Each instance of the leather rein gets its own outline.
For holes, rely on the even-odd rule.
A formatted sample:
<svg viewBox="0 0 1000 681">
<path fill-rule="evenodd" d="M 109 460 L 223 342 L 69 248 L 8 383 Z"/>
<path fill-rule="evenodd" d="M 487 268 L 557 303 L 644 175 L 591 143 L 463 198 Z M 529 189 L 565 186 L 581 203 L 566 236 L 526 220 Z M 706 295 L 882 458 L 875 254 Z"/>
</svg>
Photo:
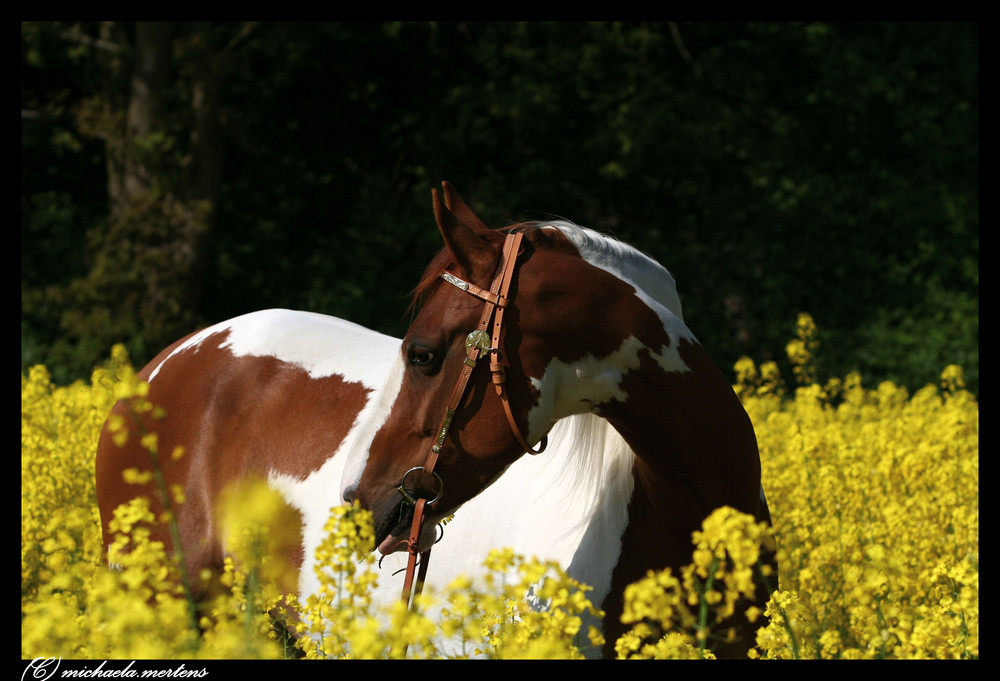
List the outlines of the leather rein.
<svg viewBox="0 0 1000 681">
<path fill-rule="evenodd" d="M 545 448 L 548 440 L 543 436 L 538 449 L 533 449 L 522 435 L 513 415 L 505 385 L 506 380 L 501 349 L 501 336 L 504 313 L 510 302 L 509 292 L 523 234 L 519 232 L 511 232 L 506 235 L 501 259 L 489 290 L 482 289 L 446 271 L 440 275 L 446 282 L 484 301 L 485 305 L 478 326 L 466 338 L 466 357 L 434 442 L 423 466 L 410 469 L 403 476 L 398 490 L 406 502 L 415 506 L 407 547 L 409 555 L 401 599 L 413 607 L 413 597 L 421 591 L 432 549 L 420 549 L 419 542 L 426 506 L 437 501 L 443 493 L 443 481 L 434 470 L 453 418 L 461 403 L 470 377 L 479 359 L 484 355 L 489 355 L 493 384 L 500 399 L 513 434 L 524 451 L 530 454 L 540 454 Z M 430 500 L 424 497 L 414 498 L 405 488 L 407 476 L 418 471 L 435 476 L 439 486 L 438 494 Z M 487 332 L 492 319 L 492 336 Z"/>
</svg>

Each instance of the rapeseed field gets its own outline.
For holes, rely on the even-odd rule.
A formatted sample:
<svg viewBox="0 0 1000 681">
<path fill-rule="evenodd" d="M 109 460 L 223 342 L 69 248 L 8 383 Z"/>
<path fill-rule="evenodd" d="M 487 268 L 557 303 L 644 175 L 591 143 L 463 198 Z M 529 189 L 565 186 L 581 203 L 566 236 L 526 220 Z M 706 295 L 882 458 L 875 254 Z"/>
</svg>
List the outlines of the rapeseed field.
<svg viewBox="0 0 1000 681">
<path fill-rule="evenodd" d="M 768 659 L 814 658 L 961 659 L 979 658 L 979 416 L 977 399 L 964 389 L 960 367 L 943 367 L 940 383 L 913 392 L 888 382 L 866 389 L 857 374 L 819 382 L 815 374 L 816 329 L 804 314 L 786 350 L 794 372 L 786 382 L 774 363 L 737 362 L 735 387 L 756 428 L 773 531 L 728 508 L 716 510 L 692 538 L 692 562 L 683 571 L 652 574 L 628 588 L 624 618 L 633 628 L 614 644 L 619 658 L 709 658 L 755 580 L 775 578 L 757 563 L 761 546 L 777 544 L 780 581 L 767 607 L 746 613 L 759 625 L 752 657 Z M 375 613 L 368 594 L 372 572 L 358 569 L 372 554 L 371 516 L 357 506 L 331 509 L 327 540 L 319 549 L 320 592 L 303 602 L 278 588 L 281 498 L 265 486 L 248 489 L 221 511 L 229 518 L 228 558 L 213 599 L 196 604 L 190 586 L 205 575 L 183 575 L 176 556 L 149 539 L 144 523 L 172 523 L 170 515 L 154 519 L 143 500 L 121 506 L 114 521 L 120 538 L 104 556 L 94 486 L 94 456 L 100 430 L 114 401 L 145 393 L 121 347 L 90 381 L 56 388 L 44 366 L 33 367 L 21 382 L 21 650 L 22 658 L 151 659 L 338 657 L 436 657 L 435 638 L 441 634 L 466 641 L 462 655 L 507 658 L 577 658 L 581 639 L 600 644 L 600 634 L 584 626 L 582 615 L 597 613 L 584 585 L 572 581 L 558 565 L 540 563 L 498 546 L 487 561 L 491 577 L 484 586 L 460 580 L 444 593 L 434 594 L 446 617 L 439 624 L 400 606 L 388 613 Z M 139 437 L 151 452 L 158 446 L 154 434 L 128 432 L 127 423 L 118 423 L 120 437 Z M 172 505 L 184 502 L 182 489 L 159 489 Z M 547 608 L 526 608 L 528 593 Z M 157 409 L 138 400 L 136 409 Z"/>
</svg>

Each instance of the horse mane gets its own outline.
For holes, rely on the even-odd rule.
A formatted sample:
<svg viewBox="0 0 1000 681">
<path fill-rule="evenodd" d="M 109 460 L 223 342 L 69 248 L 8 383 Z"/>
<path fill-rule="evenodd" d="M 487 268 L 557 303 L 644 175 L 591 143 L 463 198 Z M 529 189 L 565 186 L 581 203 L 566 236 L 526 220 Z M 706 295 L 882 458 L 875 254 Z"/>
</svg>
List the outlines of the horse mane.
<svg viewBox="0 0 1000 681">
<path fill-rule="evenodd" d="M 594 499 L 602 499 L 614 506 L 619 500 L 623 508 L 628 502 L 633 489 L 632 466 L 635 455 L 629 445 L 607 420 L 593 413 L 580 413 L 561 419 L 555 424 L 549 434 L 550 439 L 570 443 L 562 450 L 573 452 L 572 461 L 561 462 L 560 477 L 570 477 L 572 487 L 580 503 L 586 506 L 594 505 Z M 589 516 L 580 522 L 589 522 Z"/>
<path fill-rule="evenodd" d="M 612 236 L 563 220 L 551 222 L 537 223 L 540 227 L 551 227 L 547 232 L 559 235 L 578 250 L 584 259 L 603 269 L 609 270 L 618 276 L 625 278 L 639 290 L 669 310 L 683 322 L 682 309 L 674 278 L 669 271 L 653 258 L 634 247 Z"/>
<path fill-rule="evenodd" d="M 551 221 L 535 221 L 518 223 L 502 228 L 483 233 L 484 237 L 498 245 L 497 260 L 500 254 L 500 245 L 508 232 L 515 230 L 523 231 L 529 243 L 539 248 L 554 247 L 560 244 L 568 244 L 576 248 L 584 259 L 626 275 L 641 290 L 668 309 L 683 321 L 681 304 L 677 293 L 675 280 L 668 270 L 651 257 L 634 247 L 614 237 L 576 224 L 567 220 L 559 219 Z M 412 316 L 441 283 L 440 275 L 455 266 L 454 259 L 445 247 L 438 252 L 430 262 L 412 293 L 409 311 Z M 480 285 L 484 282 L 472 282 Z"/>
</svg>

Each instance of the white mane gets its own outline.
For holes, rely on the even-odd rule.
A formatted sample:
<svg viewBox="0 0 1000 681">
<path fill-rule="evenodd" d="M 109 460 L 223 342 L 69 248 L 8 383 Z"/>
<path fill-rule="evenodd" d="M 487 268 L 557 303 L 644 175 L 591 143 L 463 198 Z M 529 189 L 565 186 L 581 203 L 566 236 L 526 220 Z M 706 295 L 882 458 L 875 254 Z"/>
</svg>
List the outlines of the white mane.
<svg viewBox="0 0 1000 681">
<path fill-rule="evenodd" d="M 634 247 L 615 238 L 567 221 L 554 221 L 544 225 L 558 230 L 577 247 L 582 257 L 594 266 L 609 272 L 621 279 L 630 283 L 640 292 L 644 293 L 668 309 L 683 322 L 682 308 L 674 278 L 666 268 Z"/>
</svg>

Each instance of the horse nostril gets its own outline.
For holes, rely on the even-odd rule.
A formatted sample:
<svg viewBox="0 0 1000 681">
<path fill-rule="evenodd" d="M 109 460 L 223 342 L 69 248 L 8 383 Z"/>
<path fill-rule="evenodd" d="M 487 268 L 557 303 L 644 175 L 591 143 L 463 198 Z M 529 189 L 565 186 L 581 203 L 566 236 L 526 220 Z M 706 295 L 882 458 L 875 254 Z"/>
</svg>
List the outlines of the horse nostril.
<svg viewBox="0 0 1000 681">
<path fill-rule="evenodd" d="M 357 488 L 356 486 L 350 486 L 344 491 L 343 495 L 343 499 L 346 504 L 352 504 L 358 499 Z"/>
</svg>

